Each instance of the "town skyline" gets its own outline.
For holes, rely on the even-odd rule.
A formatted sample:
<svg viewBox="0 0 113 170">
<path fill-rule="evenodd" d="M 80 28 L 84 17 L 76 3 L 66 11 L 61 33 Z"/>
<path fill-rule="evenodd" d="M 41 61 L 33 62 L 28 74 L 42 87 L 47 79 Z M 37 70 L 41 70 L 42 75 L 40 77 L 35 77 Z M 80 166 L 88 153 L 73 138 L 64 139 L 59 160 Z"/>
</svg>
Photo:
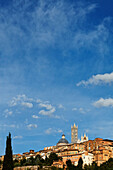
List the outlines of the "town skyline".
<svg viewBox="0 0 113 170">
<path fill-rule="evenodd" d="M 53 166 L 59 168 L 65 169 L 68 165 L 68 160 L 70 163 L 70 167 L 73 167 L 73 169 L 77 168 L 80 164 L 80 160 L 82 163 L 81 168 L 84 169 L 84 167 L 90 168 L 91 169 L 94 167 L 99 169 L 103 169 L 103 166 L 106 170 L 107 169 L 112 167 L 113 157 L 113 140 L 98 138 L 96 138 L 92 140 L 88 140 L 88 136 L 84 135 L 85 136 L 81 136 L 81 140 L 77 139 L 78 133 L 78 128 L 79 127 L 74 124 L 71 128 L 71 143 L 69 143 L 64 134 L 62 136 L 56 144 L 56 145 L 47 146 L 42 149 L 38 151 L 33 151 L 35 150 L 31 149 L 28 151 L 22 153 L 14 154 L 12 155 L 11 139 L 11 135 L 9 132 L 9 136 L 7 136 L 5 157 L 4 155 L 0 156 L 0 160 L 1 164 L 0 165 L 0 169 L 2 169 L 2 167 L 7 166 L 7 159 L 9 162 L 9 156 L 11 159 L 11 163 L 13 159 L 13 163 L 9 164 L 11 165 L 15 164 L 14 165 L 14 170 L 18 170 L 19 169 L 23 170 L 27 168 L 31 168 L 36 169 L 39 167 L 48 168 L 52 168 Z M 10 152 L 6 151 L 10 150 Z"/>
<path fill-rule="evenodd" d="M 88 134 L 88 139 L 94 139 L 98 137 L 105 139 L 113 139 L 113 87 L 113 36 L 112 32 L 113 28 L 113 5 L 112 0 L 107 1 L 105 0 L 86 0 L 88 1 L 80 0 L 31 0 L 1 0 L 0 3 L 0 144 L 0 155 L 4 155 L 5 142 L 7 134 L 11 131 L 13 144 L 13 153 L 21 153 L 30 149 L 39 150 L 50 145 L 55 145 L 63 133 L 65 134 L 69 142 L 71 142 L 71 125 L 75 124 L 78 125 L 78 139 L 84 133 Z"/>
</svg>

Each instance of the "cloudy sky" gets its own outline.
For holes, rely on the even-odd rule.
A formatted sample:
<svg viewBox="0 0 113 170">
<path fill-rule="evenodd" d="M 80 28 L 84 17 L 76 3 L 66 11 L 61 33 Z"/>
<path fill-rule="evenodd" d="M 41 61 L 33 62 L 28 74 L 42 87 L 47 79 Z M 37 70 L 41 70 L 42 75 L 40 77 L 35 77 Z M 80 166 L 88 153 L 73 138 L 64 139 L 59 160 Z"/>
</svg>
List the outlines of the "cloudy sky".
<svg viewBox="0 0 113 170">
<path fill-rule="evenodd" d="M 62 133 L 66 134 L 66 139 L 71 143 L 71 125 L 75 124 L 78 125 L 78 134 L 79 138 L 85 131 L 90 140 L 99 137 L 113 139 L 113 54 L 113 4 L 112 0 L 107 1 L 105 0 L 38 0 L 0 0 L 0 144 L 0 155 L 4 154 L 6 137 L 10 131 L 12 135 L 13 149 L 13 153 L 22 153 L 31 149 L 37 151 L 47 146 L 55 145 L 61 137 Z"/>
</svg>

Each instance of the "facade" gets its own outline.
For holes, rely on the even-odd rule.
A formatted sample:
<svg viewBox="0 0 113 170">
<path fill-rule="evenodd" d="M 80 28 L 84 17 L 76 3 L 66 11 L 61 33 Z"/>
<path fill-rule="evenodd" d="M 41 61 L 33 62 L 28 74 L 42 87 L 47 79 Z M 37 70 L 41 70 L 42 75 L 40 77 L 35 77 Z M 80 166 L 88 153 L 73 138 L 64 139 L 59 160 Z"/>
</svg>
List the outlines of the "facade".
<svg viewBox="0 0 113 170">
<path fill-rule="evenodd" d="M 88 135 L 87 137 L 85 133 L 84 136 L 81 136 L 81 142 L 89 141 L 88 140 Z"/>
<path fill-rule="evenodd" d="M 91 165 L 92 164 L 94 160 L 94 156 L 93 153 L 88 153 L 87 151 L 83 153 L 82 156 L 83 163 L 83 167 L 86 165 Z"/>
<path fill-rule="evenodd" d="M 75 154 L 69 155 L 63 155 L 62 158 L 64 165 L 66 165 L 66 161 L 69 160 L 71 160 L 72 164 L 76 166 L 78 165 L 78 163 L 79 159 L 83 156 L 81 155 L 83 154 L 79 153 L 77 154 L 73 155 Z"/>
<path fill-rule="evenodd" d="M 54 167 L 59 168 L 63 168 L 63 164 L 64 166 L 63 161 L 59 160 L 60 161 L 54 161 L 52 165 Z"/>
<path fill-rule="evenodd" d="M 71 126 L 71 143 L 77 143 L 78 139 L 78 126 L 75 125 L 75 122 L 73 126 Z"/>
</svg>

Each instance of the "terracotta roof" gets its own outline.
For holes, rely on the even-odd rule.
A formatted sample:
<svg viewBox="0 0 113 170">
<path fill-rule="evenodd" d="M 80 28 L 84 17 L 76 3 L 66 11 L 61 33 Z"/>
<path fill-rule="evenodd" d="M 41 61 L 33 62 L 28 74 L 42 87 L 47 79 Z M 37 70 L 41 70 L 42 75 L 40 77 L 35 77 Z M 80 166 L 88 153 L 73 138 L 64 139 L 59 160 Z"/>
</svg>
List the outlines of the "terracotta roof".
<svg viewBox="0 0 113 170">
<path fill-rule="evenodd" d="M 113 140 L 105 139 L 103 139 L 104 141 L 113 142 Z"/>
</svg>

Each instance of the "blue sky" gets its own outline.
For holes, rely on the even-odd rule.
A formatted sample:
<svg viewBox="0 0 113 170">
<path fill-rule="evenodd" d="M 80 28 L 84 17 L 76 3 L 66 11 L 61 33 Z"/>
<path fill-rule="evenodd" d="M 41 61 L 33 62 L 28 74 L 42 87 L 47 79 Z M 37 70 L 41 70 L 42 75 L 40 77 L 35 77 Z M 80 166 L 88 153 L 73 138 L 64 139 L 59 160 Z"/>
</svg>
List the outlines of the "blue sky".
<svg viewBox="0 0 113 170">
<path fill-rule="evenodd" d="M 10 131 L 12 135 L 13 149 L 13 153 L 21 153 L 33 149 L 37 151 L 47 146 L 55 145 L 61 137 L 62 133 L 66 134 L 66 139 L 71 143 L 71 125 L 75 124 L 78 125 L 78 134 L 79 138 L 85 131 L 90 139 L 94 139 L 95 137 L 99 137 L 113 139 L 113 87 L 113 46 L 113 4 L 112 0 L 107 1 L 105 0 L 89 0 L 85 1 L 71 0 L 10 0 L 5 1 L 1 0 L 0 3 L 0 144 L 0 155 L 4 154 L 6 137 Z"/>
</svg>

